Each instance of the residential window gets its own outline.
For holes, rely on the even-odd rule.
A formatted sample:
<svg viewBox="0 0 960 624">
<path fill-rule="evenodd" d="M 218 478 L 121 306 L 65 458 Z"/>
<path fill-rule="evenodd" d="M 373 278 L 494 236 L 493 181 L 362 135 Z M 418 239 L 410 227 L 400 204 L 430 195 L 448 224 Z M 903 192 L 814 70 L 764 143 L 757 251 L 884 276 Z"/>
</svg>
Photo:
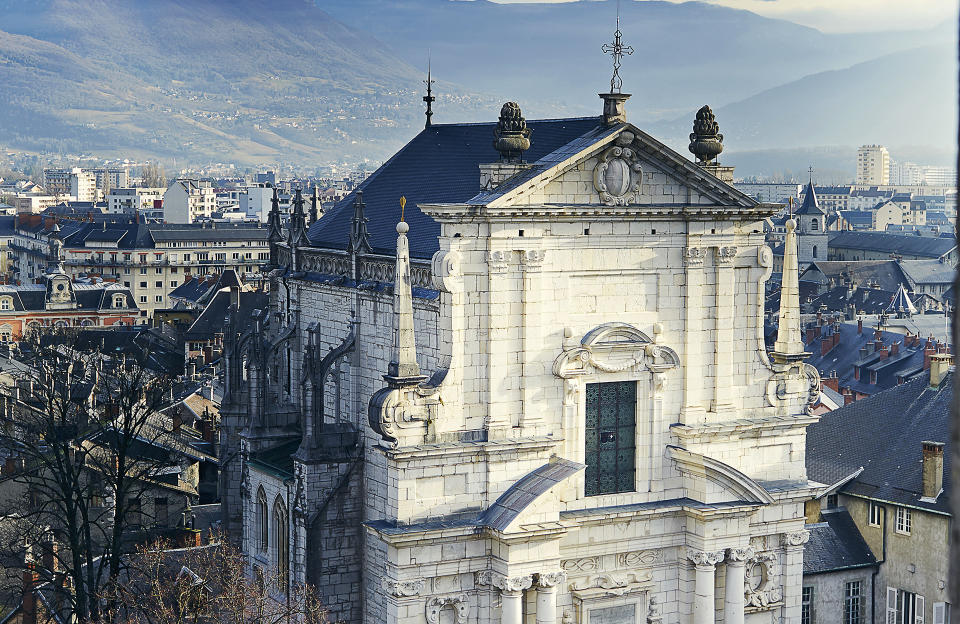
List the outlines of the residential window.
<svg viewBox="0 0 960 624">
<path fill-rule="evenodd" d="M 813 587 L 802 587 L 801 614 L 801 624 L 813 624 Z"/>
<path fill-rule="evenodd" d="M 950 620 L 950 603 L 942 602 L 933 604 L 933 624 L 949 624 Z"/>
<path fill-rule="evenodd" d="M 826 499 L 826 503 L 827 509 L 833 509 L 838 507 L 838 494 L 829 494 Z"/>
<path fill-rule="evenodd" d="M 163 273 L 163 268 L 161 267 L 156 267 L 155 269 L 155 273 L 159 275 L 162 275 Z"/>
<path fill-rule="evenodd" d="M 924 624 L 924 600 L 923 596 L 888 586 L 886 602 L 886 623 L 891 624 Z"/>
<path fill-rule="evenodd" d="M 147 273 L 147 268 L 145 267 L 141 267 L 140 270 L 140 275 L 146 275 Z"/>
<path fill-rule="evenodd" d="M 845 583 L 844 602 L 844 624 L 861 624 L 862 594 L 861 595 L 862 586 L 861 581 L 853 581 Z"/>
<path fill-rule="evenodd" d="M 897 533 L 909 535 L 911 533 L 912 523 L 912 515 L 910 509 L 903 507 L 896 507 L 896 531 Z"/>
<path fill-rule="evenodd" d="M 162 303 L 163 301 L 163 297 L 162 295 L 159 295 L 155 296 L 155 302 L 158 303 Z"/>
<path fill-rule="evenodd" d="M 175 281 L 171 281 L 170 283 L 170 287 L 172 288 L 176 288 L 178 285 L 179 284 Z"/>
<path fill-rule="evenodd" d="M 129 288 L 130 286 L 130 282 L 128 281 L 123 281 L 124 287 Z"/>
<path fill-rule="evenodd" d="M 586 409 L 585 454 L 587 467 L 585 473 L 585 496 L 635 491 L 635 460 L 636 382 L 622 382 L 591 384 L 586 385 Z"/>
<path fill-rule="evenodd" d="M 163 283 L 162 280 L 157 280 L 155 283 L 155 287 L 157 288 L 161 288 L 163 287 Z"/>
<path fill-rule="evenodd" d="M 130 268 L 126 267 L 128 268 L 124 268 L 124 273 L 125 275 L 129 275 L 131 273 Z"/>
<path fill-rule="evenodd" d="M 141 304 L 146 304 L 147 302 L 147 297 L 142 295 L 139 299 Z"/>
<path fill-rule="evenodd" d="M 878 504 L 871 501 L 869 504 L 869 525 L 877 527 L 881 526 L 882 514 L 882 507 Z"/>
<path fill-rule="evenodd" d="M 13 309 L 12 298 L 8 297 L 0 298 L 0 310 L 9 310 Z"/>
<path fill-rule="evenodd" d="M 139 283 L 139 287 L 142 288 L 147 288 L 147 283 L 146 281 L 142 281 Z"/>
<path fill-rule="evenodd" d="M 191 259 L 191 254 L 187 253 L 185 253 L 183 259 L 185 262 L 189 262 Z"/>
</svg>

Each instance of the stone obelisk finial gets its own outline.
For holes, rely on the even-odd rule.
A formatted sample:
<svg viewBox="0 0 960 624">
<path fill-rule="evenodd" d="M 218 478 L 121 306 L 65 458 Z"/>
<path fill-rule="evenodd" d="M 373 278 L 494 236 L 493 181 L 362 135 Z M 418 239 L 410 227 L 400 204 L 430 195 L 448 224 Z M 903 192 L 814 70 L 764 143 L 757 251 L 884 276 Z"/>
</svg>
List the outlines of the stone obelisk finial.
<svg viewBox="0 0 960 624">
<path fill-rule="evenodd" d="M 772 355 L 775 363 L 784 364 L 801 361 L 810 355 L 804 351 L 802 337 L 799 298 L 799 273 L 796 228 L 796 221 L 791 217 L 786 223 L 786 233 L 782 274 L 778 332 Z"/>
<path fill-rule="evenodd" d="M 410 270 L 409 243 L 406 235 L 410 227 L 403 219 L 403 211 L 406 202 L 405 197 L 401 197 L 401 218 L 396 227 L 398 235 L 397 241 L 394 292 L 393 326 L 394 330 L 392 359 L 388 366 L 388 372 L 385 378 L 391 385 L 400 387 L 418 384 L 426 378 L 421 375 L 416 356 L 416 347 Z"/>
</svg>

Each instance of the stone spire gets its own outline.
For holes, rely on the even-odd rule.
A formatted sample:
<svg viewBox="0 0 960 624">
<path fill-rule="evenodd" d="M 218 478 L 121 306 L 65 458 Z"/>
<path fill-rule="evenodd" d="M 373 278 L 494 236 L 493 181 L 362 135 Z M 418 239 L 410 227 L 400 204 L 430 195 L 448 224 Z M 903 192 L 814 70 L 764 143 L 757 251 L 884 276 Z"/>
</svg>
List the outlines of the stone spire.
<svg viewBox="0 0 960 624">
<path fill-rule="evenodd" d="M 304 201 L 301 190 L 297 188 L 293 202 L 294 207 L 291 215 L 289 224 L 288 243 L 292 247 L 309 246 L 309 240 L 307 236 L 306 217 L 304 210 Z"/>
<path fill-rule="evenodd" d="M 786 221 L 786 236 L 785 240 L 781 287 L 778 332 L 772 355 L 775 363 L 784 364 L 804 360 L 809 354 L 805 352 L 802 339 L 799 297 L 799 273 L 796 228 L 796 221 L 792 217 Z"/>
<path fill-rule="evenodd" d="M 366 224 L 368 220 L 364 213 L 365 205 L 362 198 L 362 190 L 356 193 L 354 204 L 354 213 L 351 223 L 351 228 L 349 246 L 349 251 L 353 253 L 369 253 L 371 249 L 369 241 L 369 235 Z"/>
<path fill-rule="evenodd" d="M 416 356 L 416 350 L 410 269 L 409 246 L 406 234 L 409 230 L 409 225 L 404 221 L 401 211 L 401 219 L 396 228 L 398 233 L 396 255 L 396 263 L 394 287 L 393 335 L 393 346 L 392 359 L 388 366 L 388 372 L 385 378 L 391 385 L 397 387 L 416 385 L 426 378 L 421 375 Z M 401 196 L 401 209 L 405 208 L 405 198 Z"/>
<path fill-rule="evenodd" d="M 312 190 L 311 201 L 311 205 L 309 215 L 310 223 L 311 225 L 316 222 L 323 213 L 322 205 L 319 198 L 318 189 L 316 185 L 314 185 Z"/>
<path fill-rule="evenodd" d="M 269 235 L 268 239 L 271 244 L 278 243 L 283 240 L 282 227 L 282 219 L 279 207 L 279 197 L 277 188 L 274 186 L 271 204 L 271 209 L 269 213 L 268 220 Z"/>
</svg>

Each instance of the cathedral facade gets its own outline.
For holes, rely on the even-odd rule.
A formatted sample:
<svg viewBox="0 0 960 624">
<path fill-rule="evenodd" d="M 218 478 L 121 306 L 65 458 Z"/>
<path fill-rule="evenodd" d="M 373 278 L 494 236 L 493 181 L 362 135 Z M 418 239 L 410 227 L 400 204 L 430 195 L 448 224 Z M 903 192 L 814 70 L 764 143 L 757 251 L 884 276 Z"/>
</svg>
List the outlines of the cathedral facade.
<svg viewBox="0 0 960 624">
<path fill-rule="evenodd" d="M 308 227 L 300 196 L 284 234 L 276 205 L 271 216 L 272 262 L 270 308 L 259 312 L 252 328 L 228 327 L 225 339 L 226 387 L 221 435 L 224 525 L 241 542 L 256 573 L 268 573 L 282 593 L 305 581 L 317 586 L 335 620 L 371 623 L 539 624 L 800 623 L 804 503 L 813 494 L 803 465 L 809 402 L 819 389 L 819 375 L 803 361 L 797 289 L 796 238 L 788 232 L 779 338 L 772 356 L 763 348 L 763 292 L 773 261 L 759 222 L 779 207 L 756 202 L 732 187 L 730 172 L 705 157 L 697 165 L 626 121 L 623 94 L 611 93 L 600 117 L 527 122 L 516 104 L 506 104 L 497 123 L 429 125 L 355 192 Z"/>
</svg>

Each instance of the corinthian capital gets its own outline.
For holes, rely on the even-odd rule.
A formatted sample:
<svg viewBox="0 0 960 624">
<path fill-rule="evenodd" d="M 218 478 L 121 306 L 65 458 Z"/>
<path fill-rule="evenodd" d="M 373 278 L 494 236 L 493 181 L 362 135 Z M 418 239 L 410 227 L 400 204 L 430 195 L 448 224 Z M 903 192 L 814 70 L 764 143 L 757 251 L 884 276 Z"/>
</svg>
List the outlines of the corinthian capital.
<svg viewBox="0 0 960 624">
<path fill-rule="evenodd" d="M 726 560 L 729 562 L 742 563 L 754 556 L 754 550 L 748 547 L 746 548 L 731 548 L 727 550 L 727 555 Z"/>
<path fill-rule="evenodd" d="M 537 587 L 550 588 L 562 583 L 566 580 L 567 576 L 565 571 L 557 571 L 555 572 L 537 574 Z"/>
<path fill-rule="evenodd" d="M 801 530 L 785 534 L 787 544 L 791 546 L 802 546 L 809 540 L 810 532 L 802 528 Z"/>
<path fill-rule="evenodd" d="M 532 575 L 509 577 L 503 575 L 489 570 L 481 571 L 476 574 L 476 583 L 479 585 L 487 585 L 495 587 L 504 592 L 519 592 L 531 587 L 533 580 Z"/>
<path fill-rule="evenodd" d="M 694 550 L 687 550 L 687 558 L 691 560 L 696 566 L 714 566 L 724 559 L 724 551 L 718 551 L 715 552 Z"/>
</svg>

